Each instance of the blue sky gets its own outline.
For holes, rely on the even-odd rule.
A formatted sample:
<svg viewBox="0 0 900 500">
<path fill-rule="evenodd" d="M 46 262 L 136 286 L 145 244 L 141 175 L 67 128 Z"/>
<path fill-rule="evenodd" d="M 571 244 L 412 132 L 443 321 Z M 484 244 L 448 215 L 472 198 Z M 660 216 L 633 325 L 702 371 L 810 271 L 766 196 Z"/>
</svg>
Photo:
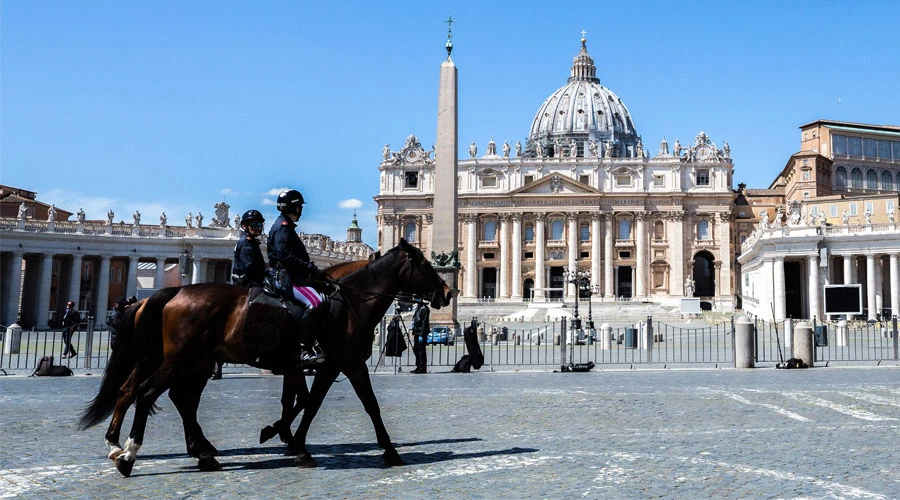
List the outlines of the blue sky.
<svg viewBox="0 0 900 500">
<path fill-rule="evenodd" d="M 136 209 L 152 224 L 164 209 L 175 224 L 201 209 L 209 222 L 216 202 L 225 199 L 236 214 L 253 207 L 274 219 L 274 194 L 286 185 L 301 190 L 308 201 L 300 229 L 343 239 L 356 206 L 365 241 L 374 247 L 378 168 L 384 143 L 399 150 L 408 134 L 416 134 L 426 148 L 435 142 L 439 66 L 445 57 L 446 17 L 454 16 L 454 60 L 459 70 L 459 126 L 460 158 L 473 140 L 483 152 L 489 139 L 525 142 L 534 114 L 547 96 L 565 83 L 583 28 L 602 83 L 623 99 L 648 150 L 655 154 L 660 140 L 690 142 L 702 129 L 719 145 L 728 140 L 735 166 L 734 182 L 765 189 L 799 146 L 799 125 L 821 118 L 900 125 L 900 2 L 576 2 L 568 4 L 446 1 L 421 2 L 49 1 L 3 0 L 0 13 L 0 183 L 37 191 L 39 199 L 74 212 L 82 206 L 90 219 L 103 219 L 108 208 L 127 221 Z"/>
</svg>

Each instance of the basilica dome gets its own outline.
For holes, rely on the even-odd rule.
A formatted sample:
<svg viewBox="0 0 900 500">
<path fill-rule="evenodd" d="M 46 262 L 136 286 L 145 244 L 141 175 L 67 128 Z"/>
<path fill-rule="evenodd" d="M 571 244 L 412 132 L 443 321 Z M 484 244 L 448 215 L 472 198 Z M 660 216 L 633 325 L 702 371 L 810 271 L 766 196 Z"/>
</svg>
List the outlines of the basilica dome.
<svg viewBox="0 0 900 500">
<path fill-rule="evenodd" d="M 584 156 L 585 142 L 594 141 L 605 151 L 606 144 L 610 144 L 614 152 L 611 156 L 624 157 L 634 157 L 639 138 L 628 109 L 617 95 L 602 85 L 596 75 L 596 67 L 586 48 L 586 38 L 581 38 L 581 51 L 574 59 L 570 76 L 566 84 L 549 96 L 540 107 L 533 120 L 528 139 L 528 151 L 535 156 L 543 156 L 537 149 L 553 148 L 558 145 L 568 146 L 573 139 L 578 144 L 578 156 Z"/>
</svg>

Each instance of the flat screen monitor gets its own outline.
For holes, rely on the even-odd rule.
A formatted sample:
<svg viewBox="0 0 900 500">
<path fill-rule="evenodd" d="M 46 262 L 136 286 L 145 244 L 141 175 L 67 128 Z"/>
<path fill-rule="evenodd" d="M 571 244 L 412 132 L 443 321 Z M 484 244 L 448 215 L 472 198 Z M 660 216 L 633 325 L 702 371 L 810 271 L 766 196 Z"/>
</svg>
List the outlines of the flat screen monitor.
<svg viewBox="0 0 900 500">
<path fill-rule="evenodd" d="M 862 314 L 862 284 L 848 284 L 844 285 L 824 285 L 824 300 L 825 314 L 842 314 L 855 315 Z"/>
</svg>

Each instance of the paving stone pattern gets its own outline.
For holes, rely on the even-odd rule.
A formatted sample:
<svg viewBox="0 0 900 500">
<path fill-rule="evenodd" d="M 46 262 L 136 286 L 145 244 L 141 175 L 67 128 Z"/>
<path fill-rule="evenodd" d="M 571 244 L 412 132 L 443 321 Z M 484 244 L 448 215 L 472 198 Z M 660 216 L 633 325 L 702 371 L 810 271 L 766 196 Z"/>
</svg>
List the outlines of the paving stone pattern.
<svg viewBox="0 0 900 500">
<path fill-rule="evenodd" d="M 334 385 L 310 432 L 310 449 L 320 468 L 297 469 L 281 444 L 257 444 L 259 430 L 279 415 L 280 377 L 226 371 L 224 380 L 209 383 L 200 407 L 200 420 L 209 439 L 220 449 L 223 471 L 202 473 L 185 453 L 180 418 L 167 397 L 160 398 L 161 411 L 152 418 L 132 476 L 124 479 L 114 468 L 103 442 L 104 424 L 80 433 L 75 428 L 76 413 L 97 392 L 98 375 L 63 378 L 0 377 L 0 498 L 430 498 L 863 498 L 886 499 L 900 496 L 900 368 L 831 367 L 806 370 L 610 370 L 576 373 L 377 374 L 372 377 L 388 430 L 407 465 L 391 468 L 383 466 L 369 419 L 346 381 Z"/>
</svg>

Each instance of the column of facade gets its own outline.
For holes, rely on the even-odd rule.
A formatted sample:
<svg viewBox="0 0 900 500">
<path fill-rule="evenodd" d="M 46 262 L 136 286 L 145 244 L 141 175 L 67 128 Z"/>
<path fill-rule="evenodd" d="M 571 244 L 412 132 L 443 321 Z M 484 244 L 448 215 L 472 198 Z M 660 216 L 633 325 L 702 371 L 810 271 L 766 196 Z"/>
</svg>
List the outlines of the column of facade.
<svg viewBox="0 0 900 500">
<path fill-rule="evenodd" d="M 603 215 L 599 212 L 591 213 L 591 231 L 590 235 L 591 239 L 591 286 L 593 291 L 598 290 L 598 286 L 601 282 L 600 255 L 601 243 L 600 222 Z"/>
<path fill-rule="evenodd" d="M 732 216 L 731 212 L 722 212 L 719 214 L 721 223 L 718 225 L 721 232 L 717 247 L 727 249 L 726 253 L 720 256 L 720 260 L 722 261 L 721 278 L 717 286 L 717 295 L 722 296 L 731 296 L 733 289 L 732 265 L 731 244 L 731 226 Z"/>
<path fill-rule="evenodd" d="M 808 272 L 809 280 L 808 285 L 809 307 L 809 318 L 822 318 L 820 310 L 820 296 L 818 255 L 810 255 L 808 258 Z"/>
<path fill-rule="evenodd" d="M 578 213 L 567 213 L 568 231 L 568 269 L 572 272 L 577 272 L 578 240 Z M 566 290 L 566 298 L 576 298 L 576 283 L 567 283 Z"/>
<path fill-rule="evenodd" d="M 508 226 L 509 216 L 503 213 L 500 217 L 500 252 L 499 289 L 498 298 L 509 298 L 509 287 L 508 289 L 510 263 L 509 262 L 509 230 Z"/>
<path fill-rule="evenodd" d="M 512 268 L 511 299 L 522 300 L 522 243 L 521 222 L 522 218 L 521 214 L 516 213 L 511 215 L 513 227 L 512 240 Z"/>
<path fill-rule="evenodd" d="M 866 289 L 867 297 L 868 319 L 871 320 L 876 320 L 877 310 L 876 312 L 875 287 L 875 256 L 871 254 L 866 254 Z"/>
<path fill-rule="evenodd" d="M 2 286 L 9 287 L 8 291 L 4 294 L 7 299 L 3 313 L 3 324 L 10 325 L 18 321 L 19 304 L 21 297 L 21 290 L 23 277 L 22 260 L 24 256 L 24 252 L 13 252 L 8 273 L 3 273 L 10 278 L 2 280 Z"/>
<path fill-rule="evenodd" d="M 128 271 L 126 282 L 125 295 L 128 296 L 136 295 L 137 285 L 137 280 L 138 256 L 129 256 L 128 259 L 129 260 Z"/>
<path fill-rule="evenodd" d="M 50 303 L 50 299 L 52 279 L 52 267 L 54 254 L 44 254 L 42 258 L 40 279 L 38 289 L 38 301 L 36 305 L 36 323 L 40 329 L 48 326 Z"/>
<path fill-rule="evenodd" d="M 683 224 L 684 215 L 681 211 L 676 213 L 671 213 L 669 219 L 671 226 L 669 246 L 672 252 L 670 262 L 675 264 L 670 266 L 671 272 L 669 294 L 674 295 L 682 296 L 685 290 L 684 285 L 684 222 Z"/>
<path fill-rule="evenodd" d="M 843 256 L 843 273 L 844 277 L 843 284 L 851 284 L 853 283 L 852 260 L 853 256 Z"/>
<path fill-rule="evenodd" d="M 156 270 L 154 282 L 154 288 L 159 289 L 164 288 L 165 267 L 166 257 L 156 257 Z"/>
<path fill-rule="evenodd" d="M 604 218 L 605 225 L 604 232 L 604 256 L 605 260 L 604 281 L 604 298 L 607 300 L 614 300 L 615 296 L 614 283 L 614 266 L 613 239 L 614 223 L 615 219 L 613 213 L 605 213 Z"/>
<path fill-rule="evenodd" d="M 545 256 L 544 258 L 545 249 L 544 224 L 546 216 L 542 213 L 535 213 L 535 244 L 534 295 L 534 299 L 542 299 L 546 296 L 543 289 L 545 286 Z"/>
<path fill-rule="evenodd" d="M 635 214 L 636 224 L 635 223 L 636 238 L 636 278 L 635 297 L 644 297 L 646 294 L 646 286 L 647 266 L 646 259 L 647 249 L 645 220 L 646 216 L 646 212 L 639 212 Z"/>
<path fill-rule="evenodd" d="M 101 260 L 99 270 L 97 293 L 96 311 L 97 321 L 105 323 L 109 306 L 109 277 L 110 273 L 111 257 L 107 256 L 101 256 Z"/>
<path fill-rule="evenodd" d="M 893 253 L 889 255 L 890 272 L 890 294 L 892 311 L 892 315 L 900 317 L 900 268 L 898 268 L 898 254 Z"/>
<path fill-rule="evenodd" d="M 477 255 L 477 216 L 474 214 L 466 214 L 465 219 L 467 232 L 466 247 L 466 265 L 465 296 L 469 298 L 475 298 L 478 296 L 477 291 L 477 265 L 476 261 Z"/>
<path fill-rule="evenodd" d="M 69 300 L 75 303 L 75 308 L 77 309 L 81 308 L 80 301 L 81 280 L 82 270 L 83 255 L 79 254 L 73 254 L 70 274 L 69 289 L 65 298 L 65 300 Z"/>
<path fill-rule="evenodd" d="M 774 320 L 777 322 L 785 320 L 786 315 L 785 292 L 784 261 L 784 257 L 778 255 L 774 262 L 773 285 L 774 295 L 773 300 L 775 312 L 775 316 Z"/>
</svg>

